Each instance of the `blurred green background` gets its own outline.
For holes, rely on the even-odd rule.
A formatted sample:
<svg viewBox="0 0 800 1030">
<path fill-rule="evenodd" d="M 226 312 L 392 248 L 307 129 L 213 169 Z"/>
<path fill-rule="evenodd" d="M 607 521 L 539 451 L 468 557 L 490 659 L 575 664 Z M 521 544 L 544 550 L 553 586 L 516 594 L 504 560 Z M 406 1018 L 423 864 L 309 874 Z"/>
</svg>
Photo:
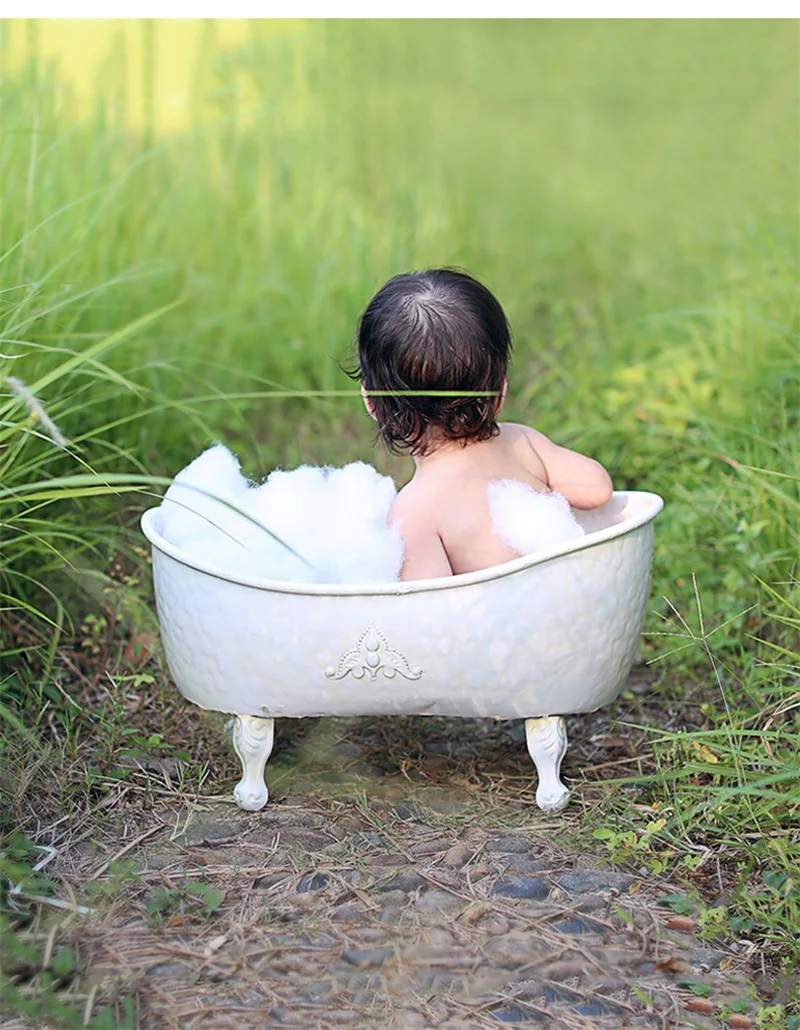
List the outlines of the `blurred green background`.
<svg viewBox="0 0 800 1030">
<path fill-rule="evenodd" d="M 506 417 L 534 424 L 560 442 L 586 449 L 608 465 L 619 486 L 656 489 L 671 502 L 660 530 L 660 569 L 685 583 L 695 571 L 725 614 L 740 606 L 752 583 L 729 558 L 738 523 L 770 522 L 750 564 L 787 553 L 793 514 L 766 486 L 735 494 L 726 458 L 785 471 L 797 458 L 796 274 L 798 166 L 798 25 L 789 21 L 394 21 L 218 22 L 191 21 L 5 22 L 2 28 L 0 298 L 4 371 L 29 384 L 74 447 L 55 449 L 14 392 L 4 399 L 7 483 L 83 471 L 173 474 L 213 438 L 228 441 L 256 477 L 276 465 L 367 458 L 402 481 L 408 468 L 372 449 L 372 427 L 342 370 L 359 313 L 376 288 L 398 271 L 440 264 L 461 265 L 488 283 L 509 312 L 517 344 Z M 169 303 L 176 305 L 136 332 L 108 336 Z M 281 397 L 275 391 L 348 390 L 351 396 Z M 59 553 L 34 548 L 33 561 L 58 567 Z"/>
</svg>

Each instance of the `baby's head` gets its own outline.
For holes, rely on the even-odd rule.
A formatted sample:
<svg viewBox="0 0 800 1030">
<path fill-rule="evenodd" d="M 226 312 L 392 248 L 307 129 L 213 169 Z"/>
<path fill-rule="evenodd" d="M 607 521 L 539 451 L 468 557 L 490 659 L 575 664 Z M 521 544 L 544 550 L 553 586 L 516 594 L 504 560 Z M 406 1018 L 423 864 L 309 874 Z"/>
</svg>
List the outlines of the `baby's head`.
<svg viewBox="0 0 800 1030">
<path fill-rule="evenodd" d="M 358 328 L 358 377 L 385 444 L 396 453 L 406 448 L 416 455 L 428 454 L 445 441 L 470 442 L 489 439 L 498 432 L 496 418 L 504 395 L 511 342 L 509 326 L 499 302 L 487 288 L 465 273 L 450 269 L 434 269 L 422 272 L 402 274 L 391 279 L 375 295 L 363 313 Z M 386 396 L 374 391 L 457 391 L 484 396 Z"/>
</svg>

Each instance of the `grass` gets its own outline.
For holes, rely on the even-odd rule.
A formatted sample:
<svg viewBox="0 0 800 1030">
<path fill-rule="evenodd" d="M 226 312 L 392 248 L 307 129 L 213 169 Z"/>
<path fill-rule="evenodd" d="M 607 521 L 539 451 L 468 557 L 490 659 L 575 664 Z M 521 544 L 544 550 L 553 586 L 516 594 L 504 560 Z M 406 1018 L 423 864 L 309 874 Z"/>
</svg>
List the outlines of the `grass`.
<svg viewBox="0 0 800 1030">
<path fill-rule="evenodd" d="M 657 525 L 652 612 L 643 644 L 663 712 L 683 712 L 681 730 L 652 726 L 638 774 L 610 786 L 601 807 L 587 807 L 586 831 L 601 829 L 610 855 L 667 871 L 717 914 L 708 926 L 751 942 L 765 957 L 776 985 L 796 975 L 800 852 L 798 507 L 800 475 L 797 277 L 797 26 L 790 22 L 309 22 L 281 35 L 250 25 L 238 46 L 224 47 L 206 23 L 186 124 L 165 135 L 154 116 L 131 128 L 126 79 L 112 70 L 87 113 L 35 49 L 20 63 L 9 24 L 0 33 L 0 510 L 2 521 L 0 718 L 4 833 L 86 817 L 126 774 L 120 760 L 126 750 L 153 760 L 187 752 L 201 770 L 210 723 L 186 719 L 160 678 L 147 561 L 135 521 L 170 476 L 213 439 L 224 439 L 257 477 L 276 465 L 366 459 L 402 479 L 406 466 L 374 449 L 359 397 L 341 371 L 360 309 L 378 286 L 395 271 L 444 263 L 465 266 L 496 290 L 515 328 L 515 358 L 506 413 L 601 459 L 619 486 L 656 490 L 668 504 Z M 152 38 L 159 25 L 142 26 L 144 97 L 158 97 Z M 797 1002 L 797 983 L 763 992 L 782 1006 Z"/>
</svg>

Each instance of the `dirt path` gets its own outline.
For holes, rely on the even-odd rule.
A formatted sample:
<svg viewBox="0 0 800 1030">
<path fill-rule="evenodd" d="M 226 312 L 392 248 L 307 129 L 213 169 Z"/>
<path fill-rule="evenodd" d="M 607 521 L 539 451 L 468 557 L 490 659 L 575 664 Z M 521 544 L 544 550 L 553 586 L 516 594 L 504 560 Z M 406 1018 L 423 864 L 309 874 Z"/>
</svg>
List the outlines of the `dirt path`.
<svg viewBox="0 0 800 1030">
<path fill-rule="evenodd" d="M 65 890 L 96 908 L 96 916 L 63 919 L 54 940 L 74 945 L 84 984 L 98 983 L 102 995 L 134 998 L 136 1027 L 148 1028 L 302 1027 L 312 1030 L 335 1027 L 464 1030 L 513 1024 L 559 1028 L 705 1028 L 754 1026 L 752 993 L 735 952 L 700 941 L 690 915 L 679 916 L 657 901 L 675 888 L 653 878 L 604 866 L 599 853 L 577 853 L 568 845 L 580 811 L 545 817 L 533 803 L 533 774 L 516 728 L 478 721 L 362 720 L 348 728 L 324 719 L 267 772 L 274 796 L 265 810 L 250 815 L 222 797 L 179 799 L 166 768 L 122 785 L 103 832 L 74 833 L 52 868 Z M 608 712 L 571 727 L 583 740 L 611 730 Z M 320 790 L 320 767 L 352 782 Z M 395 775 L 378 780 L 380 762 L 394 764 Z M 575 757 L 586 768 L 586 752 Z"/>
</svg>

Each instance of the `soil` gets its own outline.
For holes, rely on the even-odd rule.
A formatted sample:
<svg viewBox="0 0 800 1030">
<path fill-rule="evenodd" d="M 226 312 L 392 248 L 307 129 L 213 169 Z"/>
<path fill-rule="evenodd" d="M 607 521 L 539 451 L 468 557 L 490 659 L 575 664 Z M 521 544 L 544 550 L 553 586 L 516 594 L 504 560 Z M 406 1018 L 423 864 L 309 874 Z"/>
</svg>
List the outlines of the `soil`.
<svg viewBox="0 0 800 1030">
<path fill-rule="evenodd" d="M 702 940 L 694 911 L 676 913 L 661 900 L 676 888 L 641 869 L 610 867 L 599 845 L 586 852 L 576 845 L 581 808 L 602 805 L 608 790 L 601 777 L 636 772 L 638 729 L 616 723 L 621 710 L 631 722 L 646 724 L 651 681 L 641 670 L 631 678 L 624 707 L 567 720 L 573 742 L 562 772 L 575 793 L 571 807 L 557 816 L 543 814 L 534 803 L 535 776 L 520 723 L 426 718 L 325 719 L 281 724 L 275 753 L 266 771 L 272 799 L 261 813 L 242 813 L 230 798 L 236 761 L 222 743 L 203 788 L 220 794 L 190 794 L 180 786 L 176 762 L 164 758 L 140 767 L 101 802 L 106 817 L 52 836 L 58 854 L 47 870 L 60 882 L 60 897 L 92 907 L 92 914 L 59 913 L 49 923 L 41 914 L 38 932 L 75 949 L 81 985 L 95 984 L 97 1002 L 132 1000 L 137 1028 L 301 1027 L 318 1030 L 336 1027 L 465 1030 L 519 1023 L 550 1028 L 698 1028 L 754 1026 L 755 1003 L 748 956 L 736 943 Z M 27 1025 L 15 1019 L 0 1020 L 5 1030 Z M 633 791 L 629 803 L 644 804 Z"/>
</svg>

